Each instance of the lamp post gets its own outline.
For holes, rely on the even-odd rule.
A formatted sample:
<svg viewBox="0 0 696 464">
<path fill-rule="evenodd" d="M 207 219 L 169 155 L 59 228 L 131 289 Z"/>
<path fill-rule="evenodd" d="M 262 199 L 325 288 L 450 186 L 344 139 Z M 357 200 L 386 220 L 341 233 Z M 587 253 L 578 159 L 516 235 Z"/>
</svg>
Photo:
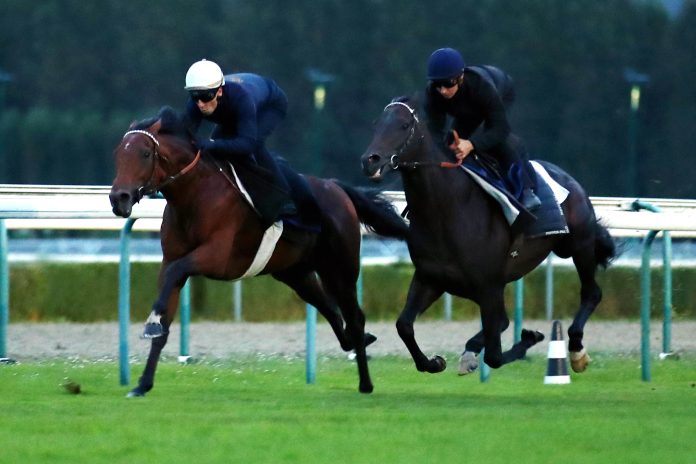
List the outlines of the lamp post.
<svg viewBox="0 0 696 464">
<path fill-rule="evenodd" d="M 8 83 L 12 81 L 12 75 L 0 69 L 0 115 L 4 109 L 5 103 L 5 90 Z M 0 169 L 0 179 L 6 178 L 6 176 L 10 172 L 6 172 L 7 164 L 3 163 Z M 4 146 L 2 137 L 2 133 L 0 130 L 0 158 L 3 158 Z"/>
<path fill-rule="evenodd" d="M 627 194 L 638 196 L 641 194 L 641 188 L 639 176 L 638 163 L 637 137 L 638 131 L 638 113 L 640 105 L 641 87 L 649 82 L 649 76 L 629 68 L 624 70 L 624 79 L 630 84 L 630 107 L 628 125 L 628 171 L 627 176 L 629 180 L 629 186 L 630 190 Z"/>
<path fill-rule="evenodd" d="M 306 76 L 314 87 L 313 96 L 314 116 L 315 120 L 313 125 L 314 131 L 311 150 L 314 166 L 313 171 L 315 175 L 321 176 L 322 172 L 321 147 L 322 145 L 323 119 L 321 114 L 325 106 L 326 98 L 326 88 L 328 84 L 334 80 L 334 76 L 323 72 L 313 68 L 306 70 Z M 314 384 L 316 380 L 316 362 L 317 358 L 316 349 L 316 331 L 317 309 L 311 305 L 306 304 L 306 384 Z"/>
<path fill-rule="evenodd" d="M 312 146 L 312 160 L 314 167 L 313 171 L 315 175 L 320 176 L 323 174 L 323 165 L 321 151 L 322 147 L 324 127 L 322 113 L 326 103 L 326 95 L 328 84 L 335 80 L 334 76 L 314 68 L 310 68 L 305 72 L 308 79 L 313 85 L 313 97 L 314 115 L 315 121 L 313 125 L 314 130 L 314 134 Z"/>
</svg>

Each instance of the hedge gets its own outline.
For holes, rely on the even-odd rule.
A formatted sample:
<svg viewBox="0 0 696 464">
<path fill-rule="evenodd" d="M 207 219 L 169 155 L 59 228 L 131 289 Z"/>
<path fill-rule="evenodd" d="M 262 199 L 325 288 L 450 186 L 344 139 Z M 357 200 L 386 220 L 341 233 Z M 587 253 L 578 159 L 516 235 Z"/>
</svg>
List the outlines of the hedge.
<svg viewBox="0 0 696 464">
<path fill-rule="evenodd" d="M 87 322 L 116 320 L 118 316 L 118 265 L 109 263 L 79 264 L 53 263 L 13 264 L 10 271 L 10 321 L 58 321 Z M 291 321 L 304 319 L 305 304 L 292 290 L 268 276 L 261 276 L 242 282 L 243 319 L 247 321 Z M 368 266 L 363 269 L 364 308 L 368 320 L 394 320 L 403 306 L 413 270 L 409 263 L 387 266 Z M 594 317 L 600 319 L 635 319 L 639 317 L 640 295 L 639 269 L 627 267 L 614 267 L 599 273 L 598 280 L 603 289 L 604 298 Z M 193 320 L 231 320 L 233 316 L 233 287 L 231 283 L 194 277 L 191 286 Z M 131 271 L 131 320 L 136 321 L 146 319 L 156 295 L 156 284 L 159 264 L 151 263 L 133 263 Z M 675 267 L 673 271 L 673 311 L 675 319 L 696 319 L 696 269 Z M 571 317 L 579 304 L 579 283 L 573 268 L 559 266 L 554 269 L 554 317 Z M 540 268 L 525 277 L 525 318 L 545 318 L 545 269 Z M 652 317 L 660 317 L 663 303 L 661 269 L 654 269 L 652 275 Z M 452 317 L 459 320 L 477 317 L 477 308 L 472 302 L 453 297 Z M 422 318 L 443 318 L 443 300 L 439 299 Z M 511 317 L 515 290 L 510 284 L 506 289 L 507 312 Z"/>
</svg>

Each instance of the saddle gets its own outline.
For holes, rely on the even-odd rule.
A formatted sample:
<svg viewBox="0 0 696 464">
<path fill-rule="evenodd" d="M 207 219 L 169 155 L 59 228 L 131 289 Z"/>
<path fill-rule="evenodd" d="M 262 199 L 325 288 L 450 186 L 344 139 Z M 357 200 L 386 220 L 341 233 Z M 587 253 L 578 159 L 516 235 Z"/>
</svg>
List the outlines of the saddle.
<svg viewBox="0 0 696 464">
<path fill-rule="evenodd" d="M 508 176 L 502 175 L 495 160 L 480 154 L 465 158 L 462 168 L 492 197 L 499 203 L 514 235 L 520 234 L 528 238 L 557 234 L 564 234 L 570 232 L 560 204 L 565 200 L 569 192 L 554 180 L 550 176 L 542 165 L 535 161 L 530 161 L 537 178 L 537 193 L 542 203 L 541 207 L 533 214 L 526 210 L 517 199 L 521 189 L 519 166 L 513 166 Z"/>
<path fill-rule="evenodd" d="M 298 209 L 305 210 L 310 207 L 318 211 L 318 207 L 305 179 L 290 168 L 286 162 L 279 163 L 282 172 L 293 191 L 287 191 L 276 183 L 274 174 L 250 160 L 241 158 L 229 163 L 224 163 L 224 172 L 232 178 L 237 178 L 243 191 L 248 195 L 247 199 L 260 218 L 265 230 L 279 220 L 298 229 L 315 233 L 319 231 L 319 222 L 312 217 L 309 221 L 298 215 Z M 312 202 L 311 206 L 305 206 L 306 202 Z M 305 190 L 299 195 L 296 190 Z"/>
</svg>

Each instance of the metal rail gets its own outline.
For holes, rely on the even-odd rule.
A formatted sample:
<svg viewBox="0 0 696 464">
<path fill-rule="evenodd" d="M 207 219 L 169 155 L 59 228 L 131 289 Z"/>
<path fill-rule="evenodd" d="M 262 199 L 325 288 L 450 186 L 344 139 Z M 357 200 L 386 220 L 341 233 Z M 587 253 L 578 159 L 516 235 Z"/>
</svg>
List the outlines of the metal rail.
<svg viewBox="0 0 696 464">
<path fill-rule="evenodd" d="M 108 200 L 109 186 L 33 185 L 0 184 L 0 357 L 5 357 L 9 306 L 9 271 L 7 261 L 7 229 L 16 229 L 121 230 L 121 280 L 130 279 L 129 267 L 128 238 L 132 230 L 159 231 L 166 200 L 159 198 L 145 198 L 134 206 L 131 218 L 127 219 L 115 218 Z M 692 237 L 696 235 L 696 200 L 664 199 L 657 198 L 635 199 L 616 197 L 590 197 L 598 217 L 615 235 L 645 236 L 646 231 L 650 231 L 650 242 L 659 231 L 671 231 L 673 236 Z M 122 317 L 130 311 L 127 305 L 128 283 L 119 282 L 120 294 L 119 313 Z M 399 210 L 406 206 L 404 191 L 386 191 L 386 195 Z M 127 346 L 120 346 L 122 369 L 122 385 L 127 367 Z M 650 210 L 636 210 L 635 204 L 652 205 Z M 128 321 L 120 319 L 120 326 L 124 331 Z M 187 318 L 189 309 L 182 307 L 182 316 Z M 181 355 L 188 355 L 187 346 Z"/>
</svg>

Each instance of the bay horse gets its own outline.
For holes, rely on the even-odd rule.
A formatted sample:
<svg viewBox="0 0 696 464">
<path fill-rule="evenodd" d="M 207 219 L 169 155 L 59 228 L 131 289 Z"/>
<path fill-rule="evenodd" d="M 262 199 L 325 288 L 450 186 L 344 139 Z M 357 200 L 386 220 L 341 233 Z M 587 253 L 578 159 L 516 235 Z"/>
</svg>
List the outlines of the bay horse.
<svg viewBox="0 0 696 464">
<path fill-rule="evenodd" d="M 158 280 L 159 292 L 148 321 L 159 326 L 162 334 L 153 335 L 146 365 L 137 385 L 127 396 L 143 396 L 153 388 L 155 372 L 161 352 L 167 341 L 168 329 L 175 315 L 181 288 L 189 277 L 200 275 L 219 280 L 237 280 L 250 266 L 264 234 L 260 218 L 245 199 L 232 176 L 226 175 L 213 156 L 197 151 L 194 139 L 180 116 L 170 108 L 164 106 L 158 116 L 131 126 L 114 151 L 116 174 L 109 197 L 115 215 L 129 217 L 135 204 L 145 195 L 160 191 L 166 200 L 161 229 L 162 262 Z M 327 319 L 344 351 L 355 350 L 359 379 L 359 392 L 370 393 L 373 389 L 364 348 L 376 338 L 364 332 L 365 317 L 357 301 L 356 285 L 360 263 L 361 222 L 380 235 L 404 239 L 408 226 L 389 202 L 374 189 L 360 189 L 332 180 L 306 177 L 321 212 L 320 232 L 295 228 L 291 237 L 287 233 L 290 227 L 285 228 L 261 274 L 269 274 L 290 287 L 304 300 L 315 307 Z"/>
<path fill-rule="evenodd" d="M 576 372 L 583 372 L 591 360 L 582 342 L 584 325 L 602 298 L 601 290 L 594 277 L 598 266 L 606 267 L 616 254 L 616 247 L 608 231 L 598 222 L 588 196 L 578 182 L 557 166 L 540 161 L 552 178 L 570 192 L 562 207 L 570 233 L 525 239 L 520 249 L 512 249 L 516 238 L 497 203 L 462 169 L 451 169 L 453 156 L 440 141 L 436 141 L 423 116 L 418 95 L 396 99 L 387 105 L 377 122 L 372 139 L 361 158 L 363 173 L 374 181 L 379 181 L 389 172 L 397 170 L 402 178 L 410 223 L 407 243 L 415 271 L 408 291 L 406 303 L 396 323 L 398 333 L 410 352 L 418 370 L 433 373 L 446 369 L 446 361 L 438 355 L 428 359 L 414 339 L 414 320 L 445 292 L 474 301 L 480 308 L 482 330 L 467 341 L 459 366 L 461 376 L 478 368 L 478 356 L 484 348 L 484 362 L 494 369 L 523 357 L 528 349 L 544 337 L 540 332 L 523 330 L 521 340 L 508 351 L 502 352 L 500 335 L 509 325 L 504 300 L 504 286 L 532 271 L 552 252 L 563 258 L 572 257 L 581 283 L 579 308 L 568 330 L 571 365 Z"/>
</svg>

